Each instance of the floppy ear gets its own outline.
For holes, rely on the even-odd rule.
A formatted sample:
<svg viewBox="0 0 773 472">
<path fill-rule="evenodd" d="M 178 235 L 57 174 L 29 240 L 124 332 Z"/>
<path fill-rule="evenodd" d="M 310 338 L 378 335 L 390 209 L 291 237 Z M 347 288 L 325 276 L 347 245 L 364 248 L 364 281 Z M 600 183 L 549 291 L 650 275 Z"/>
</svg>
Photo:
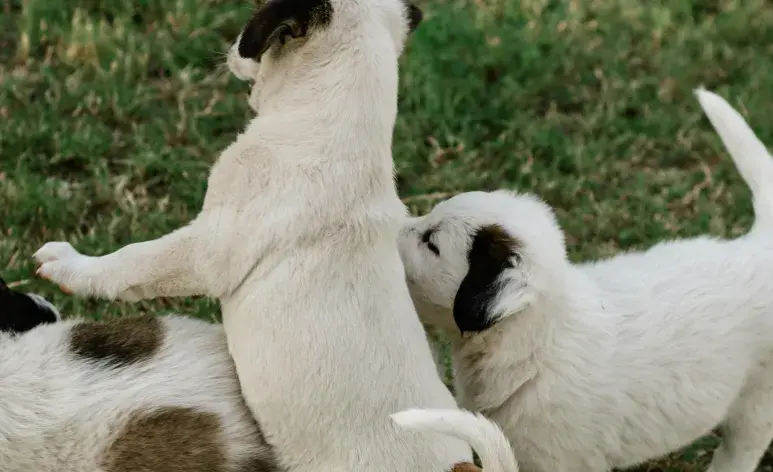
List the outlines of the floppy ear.
<svg viewBox="0 0 773 472">
<path fill-rule="evenodd" d="M 497 225 L 481 227 L 474 236 L 468 255 L 469 269 L 456 294 L 453 309 L 454 319 L 460 332 L 479 332 L 488 329 L 501 319 L 502 313 L 496 313 L 498 302 L 505 298 L 513 298 L 502 293 L 506 283 L 500 278 L 504 271 L 513 268 L 513 259 L 517 262 L 521 259 L 517 252 L 520 246 L 519 242 L 513 238 L 501 227 Z M 517 289 L 526 289 L 523 285 Z"/>
<path fill-rule="evenodd" d="M 278 43 L 283 44 L 290 38 L 297 38 L 304 37 L 311 26 L 319 26 L 328 24 L 332 17 L 332 6 L 329 0 L 268 0 L 255 14 L 243 31 L 238 46 L 239 55 L 245 58 L 259 59 L 271 46 Z"/>
<path fill-rule="evenodd" d="M 409 2 L 408 7 L 408 17 L 409 31 L 412 32 L 417 28 L 423 19 L 423 13 L 421 9 L 415 5 Z"/>
</svg>

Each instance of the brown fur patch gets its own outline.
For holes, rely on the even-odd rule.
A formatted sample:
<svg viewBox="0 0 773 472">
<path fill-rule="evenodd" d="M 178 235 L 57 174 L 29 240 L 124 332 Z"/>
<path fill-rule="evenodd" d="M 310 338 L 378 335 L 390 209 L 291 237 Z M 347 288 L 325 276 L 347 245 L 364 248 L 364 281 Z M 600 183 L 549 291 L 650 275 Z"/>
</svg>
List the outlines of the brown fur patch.
<svg viewBox="0 0 773 472">
<path fill-rule="evenodd" d="M 452 468 L 450 472 L 483 472 L 481 468 L 478 467 L 472 463 L 459 463 Z"/>
<path fill-rule="evenodd" d="M 247 404 L 243 401 L 244 414 L 247 419 L 254 424 L 258 436 L 257 443 L 259 450 L 251 457 L 245 460 L 237 467 L 236 472 L 277 472 L 282 470 L 275 455 L 274 450 L 266 438 L 261 427 L 256 418 L 251 412 Z M 235 367 L 232 375 L 236 376 Z"/>
<path fill-rule="evenodd" d="M 199 411 L 192 408 L 170 407 L 152 411 L 144 411 L 136 413 L 107 451 L 103 465 L 106 472 L 226 472 L 226 459 L 224 449 L 220 436 L 220 422 L 218 416 L 212 413 Z"/>
<path fill-rule="evenodd" d="M 237 470 L 237 472 L 273 472 L 281 470 L 272 454 L 268 451 L 264 454 L 257 455 L 243 464 Z"/>
<path fill-rule="evenodd" d="M 523 247 L 522 243 L 511 235 L 500 225 L 494 224 L 479 229 L 476 237 L 481 239 L 481 244 L 483 247 L 488 259 L 500 264 L 505 264 L 510 257 L 519 257 L 517 251 Z"/>
<path fill-rule="evenodd" d="M 147 315 L 132 317 L 128 317 L 96 322 L 82 322 L 72 327 L 69 341 L 70 351 L 78 357 L 105 362 L 112 367 L 120 367 L 151 358 L 162 345 L 165 335 L 163 323 L 156 317 Z"/>
</svg>

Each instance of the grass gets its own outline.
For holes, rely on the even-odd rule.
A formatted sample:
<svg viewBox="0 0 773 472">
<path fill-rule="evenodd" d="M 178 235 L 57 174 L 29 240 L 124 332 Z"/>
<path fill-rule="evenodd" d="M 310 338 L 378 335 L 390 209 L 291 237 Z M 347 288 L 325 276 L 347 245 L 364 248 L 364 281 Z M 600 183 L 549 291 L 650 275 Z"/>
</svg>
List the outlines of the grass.
<svg viewBox="0 0 773 472">
<path fill-rule="evenodd" d="M 438 0 L 425 6 L 426 20 L 413 37 L 402 61 L 400 109 L 394 147 L 400 193 L 415 212 L 422 212 L 447 195 L 473 189 L 507 187 L 537 192 L 557 209 L 574 261 L 609 255 L 626 248 L 644 248 L 662 239 L 708 233 L 727 236 L 742 234 L 753 220 L 748 192 L 695 101 L 691 89 L 701 84 L 725 96 L 747 116 L 763 140 L 773 144 L 773 128 L 763 128 L 772 101 L 773 7 L 768 0 L 697 0 L 690 2 L 622 0 Z M 222 55 L 253 7 L 249 3 L 220 0 L 142 0 L 110 3 L 93 0 L 0 0 L 0 267 L 4 278 L 49 297 L 69 314 L 102 317 L 140 312 L 178 311 L 209 319 L 218 319 L 217 304 L 204 299 L 158 300 L 133 305 L 71 298 L 33 276 L 32 252 L 47 240 L 67 240 L 87 254 L 101 254 L 131 242 L 158 237 L 192 219 L 202 201 L 208 167 L 247 122 L 246 87 L 225 72 Z M 703 470 L 717 438 L 709 437 L 682 452 L 640 470 L 679 472 Z"/>
</svg>

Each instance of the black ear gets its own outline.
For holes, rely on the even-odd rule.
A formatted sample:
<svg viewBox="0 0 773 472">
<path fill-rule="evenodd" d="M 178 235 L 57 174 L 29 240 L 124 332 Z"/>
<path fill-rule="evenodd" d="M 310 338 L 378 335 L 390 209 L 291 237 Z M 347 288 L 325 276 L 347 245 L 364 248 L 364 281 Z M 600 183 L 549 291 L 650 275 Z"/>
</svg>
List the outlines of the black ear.
<svg viewBox="0 0 773 472">
<path fill-rule="evenodd" d="M 499 276 L 507 269 L 512 268 L 512 258 L 518 259 L 517 251 L 519 244 L 501 227 L 497 225 L 481 227 L 475 234 L 468 255 L 469 271 L 461 283 L 454 300 L 453 312 L 456 325 L 462 333 L 469 332 L 479 332 L 488 329 L 498 321 L 498 314 L 493 311 L 500 288 Z"/>
<path fill-rule="evenodd" d="M 0 332 L 21 333 L 28 331 L 41 324 L 45 323 L 49 323 L 57 321 L 57 317 L 56 313 L 43 303 L 40 303 L 43 299 L 39 297 L 36 299 L 27 294 L 14 292 L 0 279 Z"/>
<path fill-rule="evenodd" d="M 423 13 L 421 9 L 415 5 L 409 2 L 408 8 L 409 31 L 412 32 L 417 28 L 423 19 Z"/>
<path fill-rule="evenodd" d="M 259 59 L 271 46 L 277 43 L 284 44 L 288 39 L 304 37 L 311 26 L 323 26 L 328 24 L 332 18 L 332 5 L 329 0 L 268 0 L 254 15 L 243 31 L 238 47 L 239 56 L 246 58 Z"/>
</svg>

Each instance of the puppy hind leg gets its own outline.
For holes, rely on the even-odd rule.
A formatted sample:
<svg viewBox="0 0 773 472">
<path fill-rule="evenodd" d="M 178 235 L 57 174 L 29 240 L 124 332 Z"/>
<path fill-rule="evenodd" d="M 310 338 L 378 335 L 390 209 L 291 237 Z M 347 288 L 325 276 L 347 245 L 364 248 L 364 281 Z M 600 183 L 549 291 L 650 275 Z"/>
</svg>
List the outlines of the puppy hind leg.
<svg viewBox="0 0 773 472">
<path fill-rule="evenodd" d="M 755 372 L 750 377 L 752 384 L 746 387 L 731 408 L 725 421 L 721 427 L 722 441 L 714 453 L 708 472 L 754 472 L 757 468 L 760 460 L 773 439 L 773 372 L 769 369 Z"/>
</svg>

